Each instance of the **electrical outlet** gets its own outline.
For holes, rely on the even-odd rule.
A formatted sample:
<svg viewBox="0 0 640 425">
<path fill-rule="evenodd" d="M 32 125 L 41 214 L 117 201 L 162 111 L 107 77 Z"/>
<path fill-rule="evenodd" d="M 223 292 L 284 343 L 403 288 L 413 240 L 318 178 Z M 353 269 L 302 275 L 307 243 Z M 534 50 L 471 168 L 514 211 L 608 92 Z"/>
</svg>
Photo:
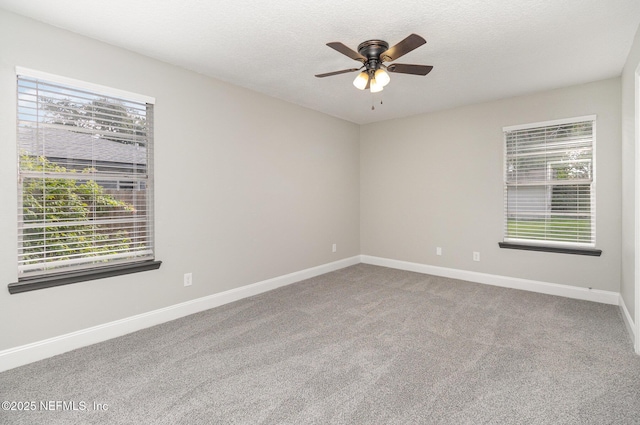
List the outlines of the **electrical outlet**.
<svg viewBox="0 0 640 425">
<path fill-rule="evenodd" d="M 436 255 L 441 256 L 442 254 L 442 249 L 441 247 L 437 247 L 436 250 Z"/>
<path fill-rule="evenodd" d="M 184 276 L 184 286 L 191 286 L 192 284 L 192 273 L 185 273 Z"/>
<path fill-rule="evenodd" d="M 332 252 L 334 252 L 334 254 L 337 250 L 337 244 L 334 243 L 332 246 Z"/>
<path fill-rule="evenodd" d="M 479 262 L 480 260 L 480 253 L 478 252 L 473 252 L 473 261 L 475 261 Z"/>
</svg>

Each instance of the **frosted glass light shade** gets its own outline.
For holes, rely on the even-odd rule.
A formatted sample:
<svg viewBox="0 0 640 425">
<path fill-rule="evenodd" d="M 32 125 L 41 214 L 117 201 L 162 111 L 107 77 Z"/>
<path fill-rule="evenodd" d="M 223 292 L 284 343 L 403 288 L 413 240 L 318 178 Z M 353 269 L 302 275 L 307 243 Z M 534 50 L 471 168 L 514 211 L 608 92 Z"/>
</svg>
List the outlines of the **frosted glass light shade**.
<svg viewBox="0 0 640 425">
<path fill-rule="evenodd" d="M 370 89 L 371 93 L 375 93 L 379 92 L 383 90 L 383 85 L 378 82 L 377 79 L 373 78 L 371 81 L 370 85 Z"/>
<path fill-rule="evenodd" d="M 354 79 L 353 83 L 355 87 L 361 90 L 364 90 L 368 82 L 369 78 L 368 74 L 366 72 L 362 72 Z"/>
<path fill-rule="evenodd" d="M 388 73 L 384 70 L 382 69 L 378 69 L 375 73 L 375 79 L 378 83 L 384 87 L 385 86 L 390 82 L 390 77 Z"/>
</svg>

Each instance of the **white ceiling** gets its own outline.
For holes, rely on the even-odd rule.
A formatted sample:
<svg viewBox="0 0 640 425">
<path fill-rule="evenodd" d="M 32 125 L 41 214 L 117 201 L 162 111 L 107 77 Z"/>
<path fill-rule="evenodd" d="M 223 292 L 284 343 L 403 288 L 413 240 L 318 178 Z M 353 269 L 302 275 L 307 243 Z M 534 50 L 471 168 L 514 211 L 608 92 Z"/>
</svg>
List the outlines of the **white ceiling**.
<svg viewBox="0 0 640 425">
<path fill-rule="evenodd" d="M 374 0 L 351 2 L 344 0 L 231 0 L 0 0 L 0 7 L 81 34 L 278 98 L 360 124 L 401 117 L 469 104 L 619 76 L 640 22 L 640 0 L 415 0 L 391 1 Z M 359 63 L 325 46 L 327 42 L 340 41 L 355 50 L 360 42 L 370 39 L 382 39 L 393 45 L 412 33 L 422 35 L 428 42 L 396 62 L 433 65 L 435 69 L 426 77 L 391 73 L 391 82 L 382 93 L 375 95 L 353 88 L 354 73 L 318 79 L 315 74 L 358 67 Z M 376 100 L 376 110 L 371 111 L 372 99 Z"/>
</svg>

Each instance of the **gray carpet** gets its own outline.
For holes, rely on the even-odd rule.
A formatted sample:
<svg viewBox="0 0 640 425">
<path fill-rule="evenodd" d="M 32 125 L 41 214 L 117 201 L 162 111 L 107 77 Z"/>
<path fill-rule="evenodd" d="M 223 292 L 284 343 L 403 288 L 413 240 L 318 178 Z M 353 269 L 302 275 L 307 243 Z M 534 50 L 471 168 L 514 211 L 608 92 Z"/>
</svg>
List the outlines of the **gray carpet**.
<svg viewBox="0 0 640 425">
<path fill-rule="evenodd" d="M 640 356 L 635 356 L 618 307 L 496 287 L 360 264 L 237 302 L 2 373 L 0 377 L 0 400 L 74 402 L 85 411 L 46 411 L 24 412 L 0 411 L 1 424 L 435 424 L 640 424 Z M 108 410 L 93 411 L 93 402 L 108 405 Z"/>
</svg>

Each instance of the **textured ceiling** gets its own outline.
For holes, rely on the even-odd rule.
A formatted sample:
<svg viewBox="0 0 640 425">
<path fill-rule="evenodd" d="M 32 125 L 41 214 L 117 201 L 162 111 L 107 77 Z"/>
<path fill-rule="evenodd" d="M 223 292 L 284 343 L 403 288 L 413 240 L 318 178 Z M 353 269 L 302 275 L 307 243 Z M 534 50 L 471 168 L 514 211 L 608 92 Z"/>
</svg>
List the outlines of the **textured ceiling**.
<svg viewBox="0 0 640 425">
<path fill-rule="evenodd" d="M 81 34 L 272 96 L 360 124 L 389 119 L 608 78 L 620 75 L 640 20 L 640 0 L 423 0 L 348 2 L 344 0 L 318 0 L 311 2 L 296 0 L 251 1 L 189 0 L 0 0 L 0 7 Z M 358 63 L 327 47 L 326 42 L 340 41 L 355 50 L 361 41 L 380 38 L 393 45 L 412 33 L 422 35 L 428 42 L 396 62 L 434 65 L 434 70 L 425 77 L 391 73 L 391 82 L 382 93 L 374 95 L 353 88 L 354 73 L 318 79 L 315 74 L 357 67 Z M 376 111 L 370 110 L 375 99 Z"/>
</svg>

